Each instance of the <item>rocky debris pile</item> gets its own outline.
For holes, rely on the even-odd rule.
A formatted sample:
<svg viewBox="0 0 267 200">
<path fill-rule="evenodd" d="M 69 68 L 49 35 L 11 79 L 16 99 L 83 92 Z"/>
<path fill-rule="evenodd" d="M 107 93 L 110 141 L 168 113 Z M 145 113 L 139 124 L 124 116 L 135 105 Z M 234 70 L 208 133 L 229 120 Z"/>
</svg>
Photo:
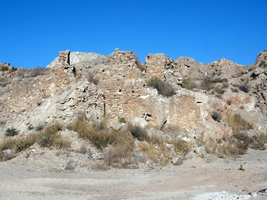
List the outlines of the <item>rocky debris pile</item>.
<svg viewBox="0 0 267 200">
<path fill-rule="evenodd" d="M 206 193 L 198 195 L 193 199 L 198 200 L 200 200 L 198 199 L 205 200 L 238 200 L 255 199 L 253 198 L 264 196 L 262 195 L 266 195 L 267 191 L 265 190 L 257 192 L 258 191 L 256 191 L 250 194 L 250 195 L 234 194 L 229 193 L 225 191 L 209 193 Z"/>
</svg>

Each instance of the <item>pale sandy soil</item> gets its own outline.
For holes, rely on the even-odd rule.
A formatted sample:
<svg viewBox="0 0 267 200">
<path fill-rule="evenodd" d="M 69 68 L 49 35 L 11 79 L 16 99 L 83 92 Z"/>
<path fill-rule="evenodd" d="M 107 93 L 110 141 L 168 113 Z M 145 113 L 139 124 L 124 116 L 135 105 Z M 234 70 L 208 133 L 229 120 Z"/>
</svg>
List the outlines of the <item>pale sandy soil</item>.
<svg viewBox="0 0 267 200">
<path fill-rule="evenodd" d="M 41 199 L 52 200 L 67 200 L 71 199 L 84 200 L 88 200 L 92 199 L 101 200 L 112 199 L 110 200 L 137 199 L 159 200 L 180 199 L 196 199 L 197 195 L 205 193 L 225 191 L 236 194 L 247 194 L 256 190 L 267 188 L 267 151 L 258 151 L 250 150 L 249 153 L 235 160 L 214 158 L 209 164 L 202 159 L 198 158 L 185 161 L 183 165 L 179 166 L 171 166 L 155 169 L 112 169 L 105 171 L 97 171 L 89 170 L 86 172 L 72 172 L 61 170 L 48 170 L 40 169 L 30 163 L 22 165 L 17 159 L 0 163 L 0 200 L 18 200 L 22 199 L 29 200 Z M 267 199 L 267 195 L 253 199 Z M 238 170 L 242 164 L 244 171 Z"/>
</svg>

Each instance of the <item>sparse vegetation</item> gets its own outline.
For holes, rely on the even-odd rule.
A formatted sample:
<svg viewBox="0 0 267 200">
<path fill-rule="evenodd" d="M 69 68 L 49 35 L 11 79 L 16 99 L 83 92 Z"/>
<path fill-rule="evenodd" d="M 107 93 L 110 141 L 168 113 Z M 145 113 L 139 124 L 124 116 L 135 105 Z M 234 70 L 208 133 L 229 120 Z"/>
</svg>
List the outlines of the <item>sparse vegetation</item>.
<svg viewBox="0 0 267 200">
<path fill-rule="evenodd" d="M 54 147 L 59 149 L 62 148 L 66 148 L 70 146 L 70 142 L 66 139 L 61 137 L 58 133 L 58 131 L 62 130 L 62 126 L 57 124 L 53 125 L 52 125 L 44 129 L 38 136 L 38 137 L 37 141 L 39 145 L 43 147 L 47 147 L 54 146 Z"/>
<path fill-rule="evenodd" d="M 179 155 L 184 156 L 182 157 L 187 156 L 185 155 L 191 151 L 191 147 L 189 143 L 181 139 L 177 139 L 179 138 L 175 139 L 172 141 L 174 146 L 175 152 Z"/>
<path fill-rule="evenodd" d="M 2 87 L 6 87 L 9 83 L 10 85 L 10 80 L 9 80 L 5 78 L 0 78 L 0 86 Z"/>
<path fill-rule="evenodd" d="M 214 89 L 214 83 L 209 79 L 205 79 L 201 82 L 200 87 L 203 91 L 204 90 L 209 91 L 213 89 Z"/>
<path fill-rule="evenodd" d="M 31 124 L 26 128 L 29 130 L 33 130 L 34 128 L 32 124 Z"/>
<path fill-rule="evenodd" d="M 116 139 L 116 133 L 112 131 L 110 131 L 104 128 L 103 123 L 102 125 L 100 124 L 98 125 L 97 123 L 89 124 L 86 120 L 86 118 L 80 118 L 70 125 L 70 129 L 75 131 L 78 133 L 80 137 L 84 139 L 89 140 L 98 148 L 101 149 L 105 148 L 108 144 L 112 144 Z"/>
<path fill-rule="evenodd" d="M 130 159 L 130 155 L 131 157 L 134 147 L 134 140 L 130 133 L 120 131 L 113 134 L 117 136 L 111 144 L 113 146 L 108 146 L 104 151 L 103 159 L 107 165 L 115 167 L 126 167 L 128 163 L 129 165 Z"/>
<path fill-rule="evenodd" d="M 40 75 L 45 75 L 46 73 L 46 69 L 41 67 L 37 67 L 33 69 L 29 71 L 29 72 L 28 76 L 31 77 L 36 77 Z"/>
<path fill-rule="evenodd" d="M 149 80 L 148 85 L 148 86 L 152 87 L 156 89 L 157 89 L 158 93 L 164 96 L 169 97 L 174 95 L 175 93 L 174 89 L 168 84 L 162 81 L 160 78 L 156 77 L 153 77 Z"/>
<path fill-rule="evenodd" d="M 18 135 L 19 132 L 13 127 L 9 128 L 5 131 L 5 136 L 13 136 Z"/>
<path fill-rule="evenodd" d="M 232 113 L 228 113 L 225 117 L 225 119 L 228 124 L 233 130 L 234 133 L 240 132 L 242 130 L 246 130 L 253 129 L 253 123 L 250 123 L 244 120 L 239 114 L 235 114 L 233 115 Z"/>
<path fill-rule="evenodd" d="M 194 88 L 198 88 L 196 81 L 192 79 L 183 79 L 182 86 L 184 88 L 189 90 L 193 90 Z"/>
<path fill-rule="evenodd" d="M 142 72 L 146 70 L 144 69 L 146 69 L 144 64 L 142 63 L 141 62 L 140 58 L 136 53 L 135 58 L 135 62 L 137 66 L 137 68 Z"/>
<path fill-rule="evenodd" d="M 0 143 L 0 161 L 3 161 L 8 160 L 14 158 L 16 153 L 20 152 L 28 148 L 35 143 L 37 136 L 36 134 L 30 134 L 25 137 L 15 138 L 10 138 L 6 139 Z M 3 151 L 8 149 L 12 152 L 9 153 L 4 153 Z"/>
<path fill-rule="evenodd" d="M 35 130 L 38 131 L 44 130 L 42 129 L 44 128 L 43 125 L 38 125 Z"/>
</svg>

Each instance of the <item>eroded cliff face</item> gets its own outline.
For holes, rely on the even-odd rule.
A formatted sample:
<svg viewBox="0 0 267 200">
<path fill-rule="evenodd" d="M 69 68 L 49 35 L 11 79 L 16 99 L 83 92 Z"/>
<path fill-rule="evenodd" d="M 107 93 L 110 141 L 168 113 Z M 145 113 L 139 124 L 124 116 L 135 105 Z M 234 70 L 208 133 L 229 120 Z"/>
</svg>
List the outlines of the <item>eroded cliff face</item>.
<svg viewBox="0 0 267 200">
<path fill-rule="evenodd" d="M 267 111 L 266 98 L 267 72 L 261 63 L 266 62 L 265 50 L 257 57 L 256 68 L 239 75 L 238 74 L 245 66 L 239 65 L 225 59 L 209 64 L 198 63 L 190 58 L 181 57 L 175 60 L 162 54 L 149 54 L 145 60 L 144 71 L 139 68 L 133 51 L 121 51 L 117 49 L 111 55 L 105 56 L 93 53 L 82 53 L 65 51 L 48 66 L 46 74 L 28 78 L 19 76 L 19 69 L 15 72 L 2 72 L 1 77 L 6 77 L 13 73 L 10 83 L 1 88 L 2 92 L 0 98 L 0 114 L 2 118 L 0 125 L 3 130 L 11 126 L 17 127 L 27 133 L 27 127 L 31 124 L 47 124 L 57 121 L 61 123 L 68 124 L 80 114 L 85 114 L 89 120 L 105 120 L 111 123 L 117 122 L 119 118 L 124 118 L 127 122 L 136 117 L 144 118 L 152 127 L 158 127 L 166 120 L 165 126 L 173 127 L 193 135 L 199 132 L 207 136 L 221 137 L 224 135 L 231 134 L 231 130 L 225 120 L 219 122 L 212 119 L 212 111 L 220 112 L 224 117 L 229 113 L 238 113 L 245 119 L 254 123 L 254 132 L 264 132 L 267 128 Z M 228 85 L 223 94 L 217 95 L 202 89 L 189 90 L 181 87 L 184 79 L 203 80 L 207 78 L 228 78 Z M 148 86 L 148 81 L 153 77 L 159 77 L 163 82 L 170 84 L 176 93 L 168 98 L 158 94 L 157 90 Z M 241 84 L 247 81 L 251 90 L 247 93 L 241 91 L 233 92 L 236 84 Z"/>
</svg>

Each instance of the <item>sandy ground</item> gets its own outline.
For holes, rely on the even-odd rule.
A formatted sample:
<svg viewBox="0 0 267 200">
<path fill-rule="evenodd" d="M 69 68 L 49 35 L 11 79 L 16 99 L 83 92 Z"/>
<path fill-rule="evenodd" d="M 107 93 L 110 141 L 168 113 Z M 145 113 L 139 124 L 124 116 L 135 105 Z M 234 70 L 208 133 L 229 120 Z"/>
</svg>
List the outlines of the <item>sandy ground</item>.
<svg viewBox="0 0 267 200">
<path fill-rule="evenodd" d="M 177 166 L 171 166 L 155 169 L 112 169 L 105 171 L 99 171 L 89 170 L 86 172 L 72 172 L 61 170 L 45 170 L 32 167 L 30 164 L 22 165 L 15 160 L 0 163 L 0 200 L 17 200 L 24 199 L 31 200 L 36 199 L 40 200 L 44 199 L 48 200 L 66 200 L 70 199 L 85 200 L 95 199 L 98 200 L 121 200 L 125 199 L 138 200 L 145 199 L 152 200 L 191 199 L 200 199 L 198 195 L 206 193 L 225 191 L 236 194 L 245 194 L 267 188 L 267 150 L 261 151 L 249 150 L 248 154 L 244 155 L 236 160 L 214 158 L 209 164 L 202 159 L 196 158 L 185 161 L 183 165 Z M 253 199 L 267 199 L 267 195 Z M 241 164 L 244 170 L 239 170 Z"/>
</svg>

